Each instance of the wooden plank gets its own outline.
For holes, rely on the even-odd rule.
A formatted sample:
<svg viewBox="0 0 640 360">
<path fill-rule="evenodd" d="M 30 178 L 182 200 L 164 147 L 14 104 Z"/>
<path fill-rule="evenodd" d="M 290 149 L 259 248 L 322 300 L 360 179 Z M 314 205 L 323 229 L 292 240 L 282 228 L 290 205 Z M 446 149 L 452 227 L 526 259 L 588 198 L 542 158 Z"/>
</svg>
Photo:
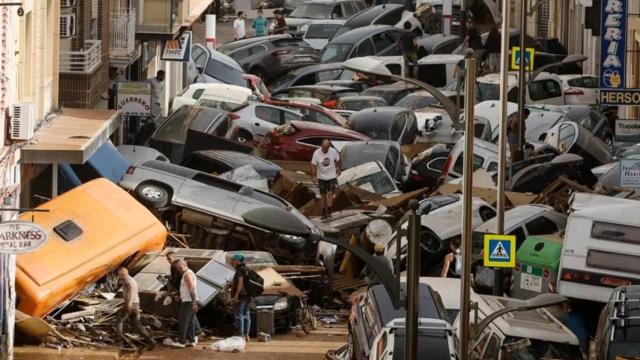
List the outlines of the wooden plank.
<svg viewBox="0 0 640 360">
<path fill-rule="evenodd" d="M 60 319 L 66 321 L 70 320 L 75 319 L 86 316 L 90 316 L 95 315 L 96 310 L 94 309 L 96 308 L 92 308 L 88 309 L 70 313 L 62 314 Z"/>
</svg>

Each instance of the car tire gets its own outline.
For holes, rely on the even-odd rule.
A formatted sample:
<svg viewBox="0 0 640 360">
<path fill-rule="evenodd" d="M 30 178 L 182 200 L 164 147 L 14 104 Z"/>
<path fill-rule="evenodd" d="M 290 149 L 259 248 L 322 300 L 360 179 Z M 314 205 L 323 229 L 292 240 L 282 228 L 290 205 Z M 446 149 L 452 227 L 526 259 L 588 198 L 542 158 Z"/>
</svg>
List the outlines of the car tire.
<svg viewBox="0 0 640 360">
<path fill-rule="evenodd" d="M 163 186 L 152 183 L 146 183 L 138 186 L 135 190 L 137 197 L 145 206 L 156 209 L 161 208 L 167 205 L 169 201 L 169 192 Z"/>
<path fill-rule="evenodd" d="M 253 140 L 253 135 L 249 132 L 245 130 L 240 130 L 237 136 L 236 137 L 236 141 L 240 143 L 247 144 L 252 142 Z"/>
</svg>

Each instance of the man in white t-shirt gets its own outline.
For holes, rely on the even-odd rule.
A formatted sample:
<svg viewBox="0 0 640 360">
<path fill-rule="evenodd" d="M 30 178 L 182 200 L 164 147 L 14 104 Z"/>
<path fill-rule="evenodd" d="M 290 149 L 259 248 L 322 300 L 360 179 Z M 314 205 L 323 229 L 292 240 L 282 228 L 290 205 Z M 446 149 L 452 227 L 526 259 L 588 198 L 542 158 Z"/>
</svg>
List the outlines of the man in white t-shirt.
<svg viewBox="0 0 640 360">
<path fill-rule="evenodd" d="M 332 206 L 333 195 L 333 191 L 337 183 L 337 178 L 340 173 L 340 155 L 331 145 L 330 141 L 328 139 L 324 139 L 320 148 L 314 152 L 311 163 L 312 167 L 312 177 L 314 182 L 317 181 L 322 200 L 323 212 L 322 217 L 326 218 L 330 217 L 330 210 Z"/>
<path fill-rule="evenodd" d="M 239 11 L 237 14 L 237 18 L 233 21 L 234 39 L 237 40 L 243 39 L 246 37 L 245 24 L 245 15 L 243 11 Z"/>
</svg>

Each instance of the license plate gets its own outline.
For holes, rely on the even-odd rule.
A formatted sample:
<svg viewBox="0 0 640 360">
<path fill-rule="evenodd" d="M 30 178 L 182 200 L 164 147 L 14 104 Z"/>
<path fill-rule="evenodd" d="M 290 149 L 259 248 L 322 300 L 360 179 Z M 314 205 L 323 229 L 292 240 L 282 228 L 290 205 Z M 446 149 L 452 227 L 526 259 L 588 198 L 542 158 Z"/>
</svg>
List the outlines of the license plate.
<svg viewBox="0 0 640 360">
<path fill-rule="evenodd" d="M 525 273 L 521 273 L 520 286 L 521 289 L 540 293 L 542 289 L 542 277 L 534 275 L 527 274 Z"/>
</svg>

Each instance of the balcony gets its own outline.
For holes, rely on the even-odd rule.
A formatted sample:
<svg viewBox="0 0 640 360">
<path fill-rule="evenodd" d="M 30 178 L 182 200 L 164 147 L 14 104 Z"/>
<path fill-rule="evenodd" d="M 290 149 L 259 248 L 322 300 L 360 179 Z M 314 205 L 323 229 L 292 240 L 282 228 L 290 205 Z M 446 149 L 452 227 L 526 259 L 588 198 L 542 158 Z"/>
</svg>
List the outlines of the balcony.
<svg viewBox="0 0 640 360">
<path fill-rule="evenodd" d="M 135 9 L 125 9 L 114 12 L 110 16 L 110 37 L 109 50 L 110 60 L 113 62 L 125 62 L 127 64 L 137 58 L 137 50 L 135 38 L 136 32 L 136 22 Z"/>
<path fill-rule="evenodd" d="M 137 14 L 136 28 L 137 38 L 143 40 L 166 40 L 175 38 L 181 29 L 189 27 L 197 19 L 204 13 L 213 0 L 135 0 L 132 2 Z"/>
<path fill-rule="evenodd" d="M 101 40 L 85 40 L 85 49 L 77 51 L 60 51 L 60 73 L 79 74 L 90 74 L 98 68 L 101 63 L 102 50 L 101 47 Z"/>
</svg>

